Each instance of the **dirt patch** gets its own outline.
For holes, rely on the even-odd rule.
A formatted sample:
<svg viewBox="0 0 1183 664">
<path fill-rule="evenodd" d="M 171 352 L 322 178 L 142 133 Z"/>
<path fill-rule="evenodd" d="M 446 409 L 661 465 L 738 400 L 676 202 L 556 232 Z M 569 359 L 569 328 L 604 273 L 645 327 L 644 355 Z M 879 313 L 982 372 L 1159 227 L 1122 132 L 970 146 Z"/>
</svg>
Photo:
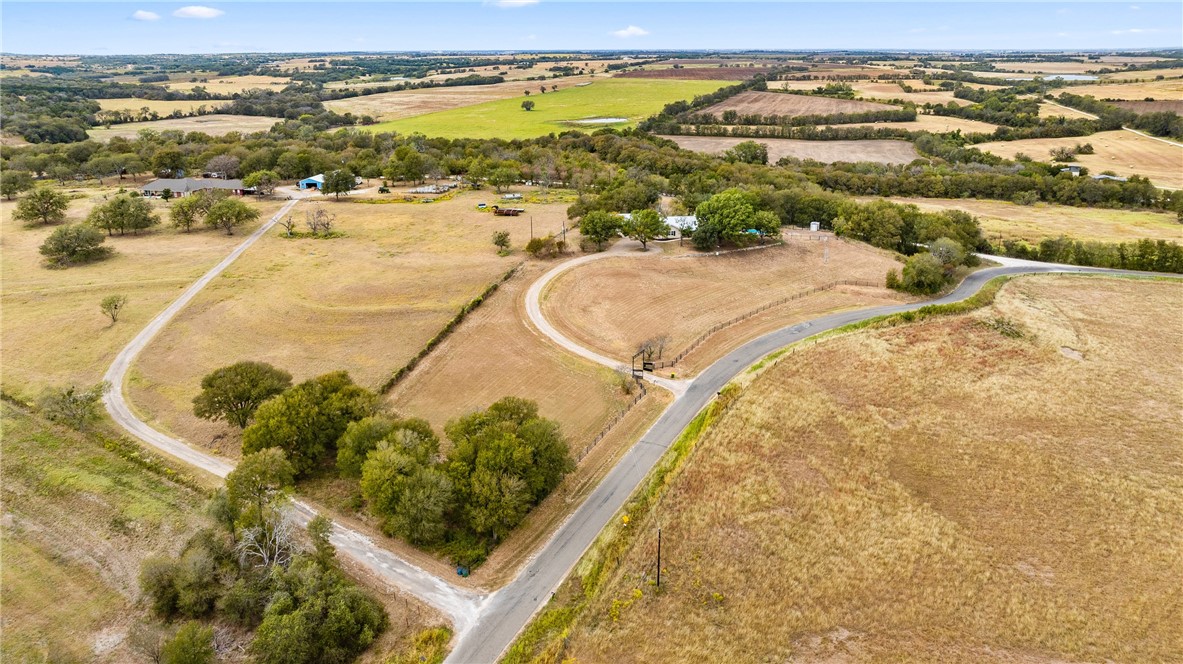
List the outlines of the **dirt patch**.
<svg viewBox="0 0 1183 664">
<path fill-rule="evenodd" d="M 668 335 L 667 353 L 674 356 L 707 329 L 782 298 L 841 280 L 860 279 L 881 283 L 887 270 L 898 264 L 884 253 L 860 244 L 830 238 L 828 242 L 798 239 L 779 247 L 714 256 L 660 257 L 619 257 L 591 262 L 560 275 L 543 295 L 543 313 L 555 327 L 577 343 L 626 362 L 643 340 Z M 895 298 L 885 289 L 869 289 L 864 293 L 835 289 L 796 300 L 770 310 L 767 318 L 756 319 L 713 340 L 695 353 L 696 366 L 703 366 L 731 343 L 751 337 L 766 320 L 785 321 L 800 312 L 884 303 Z"/>
<path fill-rule="evenodd" d="M 722 137 L 678 136 L 666 136 L 685 149 L 715 154 L 721 153 L 744 141 L 754 140 L 767 146 L 770 164 L 784 157 L 800 159 L 810 159 L 824 163 L 865 161 L 892 164 L 906 164 L 920 157 L 914 146 L 906 141 L 890 140 L 812 141 L 808 140 L 765 138 L 754 139 Z"/>
<path fill-rule="evenodd" d="M 898 110 L 896 106 L 885 104 L 808 95 L 772 92 L 746 91 L 701 111 L 720 117 L 726 111 L 735 111 L 741 115 L 755 114 L 760 115 L 777 115 L 787 117 L 793 117 L 807 115 L 819 115 Z"/>
<path fill-rule="evenodd" d="M 634 70 L 618 74 L 619 78 L 663 79 L 676 80 L 714 80 L 729 81 L 746 80 L 758 75 L 765 75 L 773 70 L 768 67 L 689 67 Z"/>
</svg>

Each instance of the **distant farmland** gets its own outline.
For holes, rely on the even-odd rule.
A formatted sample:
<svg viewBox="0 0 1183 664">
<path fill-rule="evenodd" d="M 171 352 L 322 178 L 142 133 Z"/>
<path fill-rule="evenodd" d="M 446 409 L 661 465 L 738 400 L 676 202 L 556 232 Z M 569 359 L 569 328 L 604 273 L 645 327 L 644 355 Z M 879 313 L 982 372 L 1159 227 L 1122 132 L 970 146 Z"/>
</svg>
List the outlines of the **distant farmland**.
<svg viewBox="0 0 1183 664">
<path fill-rule="evenodd" d="M 623 73 L 617 77 L 622 78 L 656 79 L 669 80 L 707 80 L 730 81 L 750 79 L 758 74 L 767 74 L 773 70 L 768 67 L 689 67 L 673 68 L 666 68 L 635 70 Z"/>
<path fill-rule="evenodd" d="M 727 82 L 711 81 L 646 80 L 615 78 L 597 79 L 589 85 L 578 87 L 562 87 L 557 91 L 540 95 L 537 87 L 523 83 L 522 90 L 531 89 L 529 98 L 524 95 L 368 126 L 369 131 L 394 131 L 405 134 L 419 132 L 429 136 L 449 138 L 497 138 L 510 139 L 529 138 L 581 128 L 589 132 L 601 127 L 628 127 L 657 112 L 668 103 L 715 91 Z M 527 99 L 536 105 L 532 111 L 525 111 L 520 104 Z"/>
<path fill-rule="evenodd" d="M 666 136 L 682 148 L 707 153 L 721 153 L 739 143 L 750 139 L 768 146 L 769 163 L 774 163 L 784 156 L 802 159 L 812 159 L 823 163 L 868 161 L 891 164 L 907 164 L 920 156 L 910 142 L 898 140 L 854 140 L 818 141 L 787 139 L 751 139 L 726 137 Z"/>
<path fill-rule="evenodd" d="M 1109 102 L 1114 105 L 1140 114 L 1155 112 L 1168 112 L 1183 113 L 1183 100 L 1175 100 L 1137 101 L 1117 101 Z"/>
<path fill-rule="evenodd" d="M 735 111 L 742 115 L 754 114 L 763 115 L 777 115 L 790 117 L 808 115 L 821 115 L 843 113 L 857 113 L 898 110 L 899 107 L 887 104 L 784 93 L 748 91 L 709 107 L 701 111 L 719 116 L 726 111 Z"/>
<path fill-rule="evenodd" d="M 113 125 L 110 129 L 96 128 L 91 129 L 87 132 L 92 139 L 103 141 L 109 140 L 114 137 L 135 138 L 141 130 L 152 130 L 156 131 L 175 130 L 186 132 L 195 131 L 218 137 L 234 131 L 249 133 L 269 130 L 276 122 L 281 122 L 279 118 L 264 116 L 253 116 L 218 114 L 201 116 L 131 123 Z"/>
</svg>

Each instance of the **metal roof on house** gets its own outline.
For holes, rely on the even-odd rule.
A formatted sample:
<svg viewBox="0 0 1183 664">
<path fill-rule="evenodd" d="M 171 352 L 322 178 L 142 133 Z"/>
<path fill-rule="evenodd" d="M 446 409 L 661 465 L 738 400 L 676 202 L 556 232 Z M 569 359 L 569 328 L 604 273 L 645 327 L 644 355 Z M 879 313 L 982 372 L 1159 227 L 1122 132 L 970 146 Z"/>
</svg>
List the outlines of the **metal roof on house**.
<svg viewBox="0 0 1183 664">
<path fill-rule="evenodd" d="M 162 178 L 144 185 L 140 190 L 148 192 L 162 192 L 165 188 L 175 193 L 187 193 L 207 189 L 218 189 L 239 190 L 244 188 L 241 179 L 230 180 L 212 179 L 178 178 Z"/>
<path fill-rule="evenodd" d="M 325 178 L 324 174 L 318 174 L 313 176 L 306 178 L 300 181 L 301 183 L 310 181 L 322 184 L 325 182 Z"/>
</svg>

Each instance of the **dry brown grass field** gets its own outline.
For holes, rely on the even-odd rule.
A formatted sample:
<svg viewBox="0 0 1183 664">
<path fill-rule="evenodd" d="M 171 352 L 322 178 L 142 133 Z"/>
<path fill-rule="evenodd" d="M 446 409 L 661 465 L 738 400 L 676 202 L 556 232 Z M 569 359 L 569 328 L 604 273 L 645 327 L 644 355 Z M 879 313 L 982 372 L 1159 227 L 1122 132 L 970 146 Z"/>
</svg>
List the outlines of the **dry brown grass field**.
<svg viewBox="0 0 1183 664">
<path fill-rule="evenodd" d="M 1183 187 L 1183 143 L 1172 143 L 1122 130 L 1095 133 L 1085 137 L 1050 139 L 1029 139 L 978 144 L 977 148 L 1010 159 L 1021 152 L 1037 160 L 1048 160 L 1050 150 L 1057 147 L 1072 147 L 1081 143 L 1091 143 L 1096 153 L 1089 155 L 1077 155 L 1075 163 L 1087 167 L 1093 176 L 1109 170 L 1120 176 L 1140 175 L 1147 177 L 1155 185 L 1178 189 Z"/>
<path fill-rule="evenodd" d="M 919 105 L 926 103 L 946 104 L 950 101 L 965 103 L 956 98 L 951 91 L 934 91 L 931 86 L 925 86 L 919 78 L 902 81 L 914 88 L 917 92 L 907 93 L 894 81 L 852 81 L 848 83 L 855 91 L 858 96 L 868 100 L 880 99 L 885 100 L 899 99 L 913 102 Z M 771 87 L 788 90 L 812 90 L 825 85 L 827 81 L 814 81 L 779 81 L 770 83 Z M 990 89 L 1002 86 L 974 84 L 974 88 Z"/>
<path fill-rule="evenodd" d="M 1065 87 L 1066 92 L 1079 95 L 1090 95 L 1100 99 L 1113 99 L 1139 101 L 1148 98 L 1156 99 L 1175 100 L 1183 98 L 1183 79 L 1150 80 L 1152 76 L 1146 80 L 1133 83 L 1110 83 Z"/>
<path fill-rule="evenodd" d="M 628 71 L 617 75 L 621 78 L 663 79 L 670 80 L 709 80 L 732 81 L 745 80 L 760 74 L 766 74 L 773 70 L 768 67 L 734 67 L 704 66 L 686 66 L 676 69 L 669 67 L 648 66 L 644 69 Z"/>
<path fill-rule="evenodd" d="M 178 91 L 188 91 L 198 86 L 202 87 L 211 94 L 233 94 L 252 89 L 260 89 L 276 91 L 280 90 L 291 82 L 290 78 L 256 75 L 214 77 L 205 82 L 193 82 L 188 80 L 192 76 L 187 76 L 182 80 L 175 80 L 165 85 L 168 89 Z"/>
<path fill-rule="evenodd" d="M 557 278 L 543 295 L 543 311 L 550 322 L 577 343 L 626 362 L 643 340 L 668 334 L 671 338 L 667 348 L 674 356 L 708 328 L 790 295 L 842 280 L 863 280 L 881 284 L 887 271 L 898 265 L 886 252 L 821 234 L 799 233 L 815 239 L 791 239 L 781 246 L 722 255 L 636 256 L 603 259 L 573 269 Z M 840 287 L 776 307 L 768 314 L 778 321 L 799 318 L 802 314 L 869 306 L 897 299 L 884 288 Z M 699 351 L 699 368 L 721 354 L 723 347 L 709 343 Z M 829 237 L 829 242 L 816 241 L 820 237 Z"/>
<path fill-rule="evenodd" d="M 53 228 L 28 228 L 11 218 L 17 202 L 0 202 L 0 280 L 3 284 L 0 300 L 2 307 L 0 358 L 4 366 L 3 389 L 31 400 L 48 386 L 88 385 L 98 382 L 115 354 L 159 311 L 179 295 L 181 291 L 233 249 L 252 228 L 246 228 L 232 236 L 205 229 L 186 234 L 169 227 L 166 203 L 156 200 L 151 202 L 162 218 L 162 225 L 144 234 L 109 237 L 105 244 L 115 249 L 114 257 L 97 263 L 58 270 L 44 268 L 38 249 Z M 67 219 L 70 224 L 84 220 L 90 209 L 118 190 L 109 187 L 69 187 L 62 190 L 77 198 L 71 201 Z M 114 326 L 99 310 L 99 301 L 110 294 L 125 294 L 129 299 L 126 309 Z M 270 217 L 281 205 L 276 201 L 251 201 L 261 211 L 261 221 Z"/>
<path fill-rule="evenodd" d="M 477 200 L 488 200 L 487 192 L 470 192 L 432 204 L 312 201 L 299 203 L 293 213 L 301 225 L 306 210 L 320 208 L 337 215 L 336 226 L 346 236 L 333 239 L 286 239 L 278 226 L 211 284 L 147 347 L 129 374 L 129 399 L 150 422 L 193 443 L 236 457 L 239 452 L 239 433 L 226 425 L 198 419 L 191 414 L 191 400 L 199 392 L 201 376 L 217 368 L 241 360 L 265 361 L 291 372 L 296 382 L 334 370 L 347 370 L 358 384 L 375 389 L 420 349 L 456 311 L 521 259 L 498 257 L 490 238 L 495 229 L 510 229 L 513 244 L 519 251 L 529 238 L 529 218 L 506 219 L 474 209 Z M 558 231 L 565 216 L 565 204 L 527 205 L 537 234 Z"/>
<path fill-rule="evenodd" d="M 494 100 L 523 96 L 526 83 L 511 82 L 490 85 L 445 87 L 382 93 L 325 102 L 326 108 L 341 113 L 350 112 L 356 115 L 368 114 L 380 120 L 391 120 L 468 106 Z M 590 75 L 550 80 L 547 85 L 557 85 L 562 89 L 594 80 Z M 535 82 L 529 82 L 530 89 L 536 93 Z"/>
<path fill-rule="evenodd" d="M 850 124 L 832 125 L 836 127 L 856 127 L 897 128 L 912 131 L 947 132 L 960 131 L 964 134 L 975 133 L 992 133 L 999 127 L 989 123 L 961 118 L 923 114 L 918 114 L 915 121 L 903 122 L 859 123 Z"/>
<path fill-rule="evenodd" d="M 391 392 L 388 403 L 399 412 L 428 419 L 440 432 L 447 421 L 482 408 L 508 394 L 538 401 L 541 415 L 559 421 L 568 440 L 576 450 L 587 444 L 630 399 L 622 392 L 614 372 L 561 349 L 528 325 L 523 298 L 525 289 L 551 265 L 546 262 L 529 262 L 509 281 L 504 284 L 404 381 Z"/>
<path fill-rule="evenodd" d="M 1180 661 L 1183 559 L 1183 475 L 1178 460 L 1183 451 L 1183 327 L 1163 324 L 1162 311 L 1178 309 L 1180 284 L 1112 279 L 1039 277 L 1008 283 L 993 306 L 971 314 L 902 327 L 854 333 L 802 348 L 756 378 L 706 432 L 649 514 L 631 514 L 636 544 L 610 564 L 606 584 L 571 629 L 560 657 L 581 662 L 745 661 L 832 662 L 912 661 L 949 662 Z M 653 587 L 657 526 L 662 528 L 662 588 Z M 990 325 L 1003 318 L 1017 325 L 1023 336 L 1009 339 Z"/>
<path fill-rule="evenodd" d="M 799 159 L 811 159 L 825 163 L 841 161 L 868 161 L 892 164 L 906 164 L 920 157 L 911 143 L 899 140 L 859 140 L 817 141 L 790 139 L 764 138 L 754 139 L 723 137 L 667 136 L 682 148 L 707 153 L 721 153 L 744 141 L 754 140 L 767 146 L 770 163 L 776 163 L 781 157 L 791 157 Z"/>
<path fill-rule="evenodd" d="M 1114 105 L 1140 114 L 1144 113 L 1159 112 L 1168 112 L 1183 113 L 1183 99 L 1176 99 L 1174 100 L 1140 101 L 1118 101 L 1112 102 Z"/>
<path fill-rule="evenodd" d="M 732 110 L 742 114 L 778 115 L 789 117 L 808 115 L 847 113 L 858 113 L 899 109 L 891 105 L 815 96 L 770 92 L 746 91 L 702 110 L 720 117 L 725 111 Z"/>
<path fill-rule="evenodd" d="M 1004 201 L 965 199 L 891 198 L 894 202 L 915 205 L 926 211 L 937 211 L 949 209 L 963 210 L 978 217 L 985 235 L 992 241 L 1003 239 L 1020 239 L 1035 243 L 1044 238 L 1066 236 L 1076 239 L 1109 242 L 1123 242 L 1144 239 L 1167 240 L 1183 244 L 1183 227 L 1172 214 L 1150 211 L 1112 210 L 1097 208 L 1082 208 L 1042 203 L 1026 206 Z"/>
<path fill-rule="evenodd" d="M 166 116 L 178 110 L 185 113 L 195 112 L 202 105 L 208 109 L 214 109 L 227 104 L 221 100 L 192 101 L 186 100 L 170 101 L 133 98 L 96 99 L 103 110 L 138 111 L 144 108 L 154 111 L 162 116 Z"/>
<path fill-rule="evenodd" d="M 92 128 L 87 131 L 91 139 L 102 141 L 107 141 L 114 137 L 135 138 L 141 130 L 163 131 L 168 130 L 177 130 L 188 133 L 193 131 L 205 133 L 215 137 L 234 132 L 249 133 L 266 131 L 281 120 L 272 117 L 218 114 L 201 116 L 130 123 L 114 125 L 109 129 L 101 128 Z"/>
<path fill-rule="evenodd" d="M 1090 114 L 1057 104 L 1047 103 L 1040 103 L 1038 114 L 1040 118 L 1057 116 L 1071 118 L 1094 118 Z"/>
<path fill-rule="evenodd" d="M 1108 81 L 1123 81 L 1133 83 L 1145 81 L 1146 82 L 1162 82 L 1156 80 L 1159 75 L 1167 79 L 1179 79 L 1183 74 L 1183 67 L 1170 68 L 1138 71 L 1123 71 L 1104 74 L 1100 76 L 1101 80 Z"/>
</svg>

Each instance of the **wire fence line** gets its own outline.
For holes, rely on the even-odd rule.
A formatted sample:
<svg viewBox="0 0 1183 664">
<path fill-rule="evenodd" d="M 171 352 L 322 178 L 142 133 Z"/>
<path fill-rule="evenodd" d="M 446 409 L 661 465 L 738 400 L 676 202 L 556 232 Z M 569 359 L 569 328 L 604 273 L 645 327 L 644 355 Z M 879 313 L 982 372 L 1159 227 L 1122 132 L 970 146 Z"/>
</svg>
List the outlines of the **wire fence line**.
<svg viewBox="0 0 1183 664">
<path fill-rule="evenodd" d="M 601 430 L 593 439 L 593 440 L 583 447 L 576 456 L 576 462 L 582 461 L 596 446 L 602 439 L 606 437 L 617 424 L 627 416 L 634 406 L 647 396 L 647 390 L 643 381 L 637 381 L 639 390 L 627 405 L 622 408 Z"/>
<path fill-rule="evenodd" d="M 866 280 L 837 280 L 824 285 L 804 290 L 768 303 L 729 320 L 717 324 L 702 333 L 691 342 L 671 360 L 659 360 L 654 363 L 656 368 L 668 368 L 676 365 L 710 337 L 718 332 L 758 315 L 775 307 L 781 306 L 789 302 L 832 289 L 839 286 L 853 286 L 878 287 L 883 284 Z"/>
</svg>

